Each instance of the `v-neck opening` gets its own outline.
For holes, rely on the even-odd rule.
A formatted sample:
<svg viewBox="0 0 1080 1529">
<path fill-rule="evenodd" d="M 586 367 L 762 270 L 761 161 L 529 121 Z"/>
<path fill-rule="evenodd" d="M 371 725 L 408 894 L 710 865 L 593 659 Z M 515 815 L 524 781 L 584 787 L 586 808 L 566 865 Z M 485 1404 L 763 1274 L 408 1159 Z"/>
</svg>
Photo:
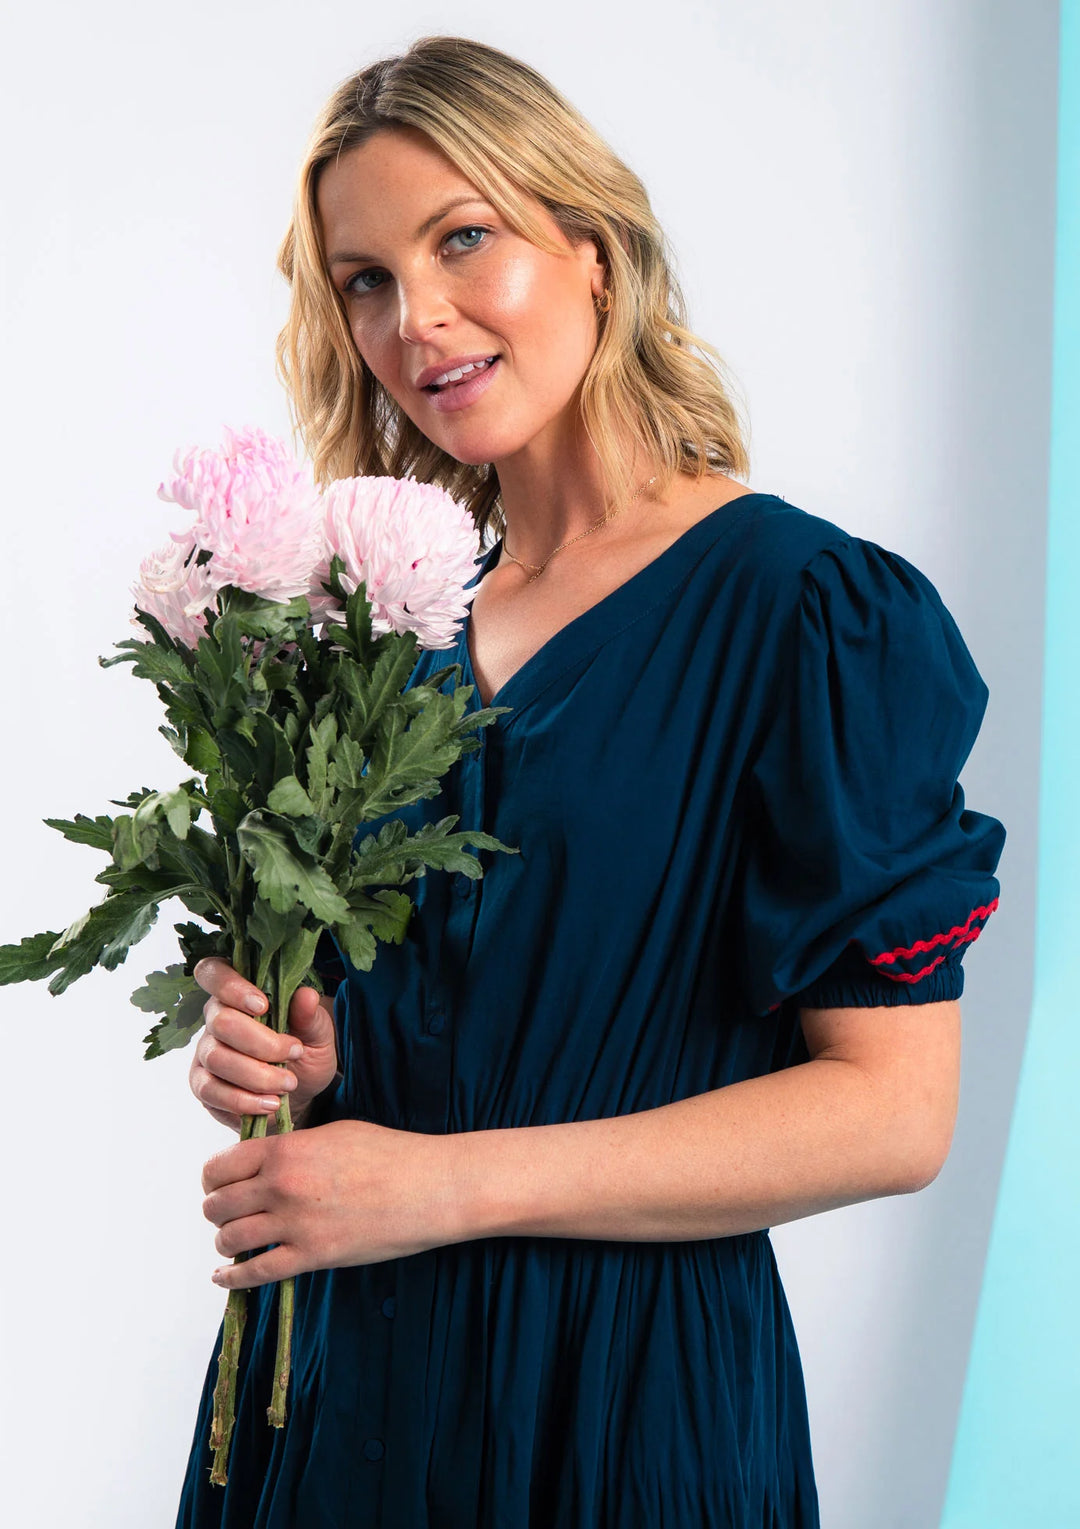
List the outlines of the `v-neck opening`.
<svg viewBox="0 0 1080 1529">
<path fill-rule="evenodd" d="M 459 633 L 459 656 L 466 682 L 472 684 L 471 709 L 511 705 L 513 714 L 521 710 L 540 690 L 579 657 L 589 654 L 638 616 L 643 615 L 666 590 L 679 582 L 711 544 L 745 517 L 752 502 L 777 496 L 753 491 L 725 502 L 692 524 L 651 561 L 554 632 L 502 684 L 487 703 L 482 700 L 470 650 L 471 606 Z M 480 583 L 490 570 L 503 545 L 502 536 L 492 545 L 467 588 Z"/>
</svg>

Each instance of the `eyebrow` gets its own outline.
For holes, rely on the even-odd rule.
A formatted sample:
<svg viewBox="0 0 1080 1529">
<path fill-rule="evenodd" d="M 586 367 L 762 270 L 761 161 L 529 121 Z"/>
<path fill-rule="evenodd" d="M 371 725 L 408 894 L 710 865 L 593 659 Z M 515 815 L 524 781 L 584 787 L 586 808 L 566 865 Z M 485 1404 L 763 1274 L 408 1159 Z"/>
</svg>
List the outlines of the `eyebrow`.
<svg viewBox="0 0 1080 1529">
<path fill-rule="evenodd" d="M 464 205 L 484 202 L 483 198 L 473 195 L 464 195 L 451 200 L 429 218 L 418 228 L 414 237 L 417 241 L 423 238 L 448 213 L 455 208 Z M 329 257 L 330 266 L 347 263 L 372 261 L 377 258 L 371 255 L 340 250 Z"/>
</svg>

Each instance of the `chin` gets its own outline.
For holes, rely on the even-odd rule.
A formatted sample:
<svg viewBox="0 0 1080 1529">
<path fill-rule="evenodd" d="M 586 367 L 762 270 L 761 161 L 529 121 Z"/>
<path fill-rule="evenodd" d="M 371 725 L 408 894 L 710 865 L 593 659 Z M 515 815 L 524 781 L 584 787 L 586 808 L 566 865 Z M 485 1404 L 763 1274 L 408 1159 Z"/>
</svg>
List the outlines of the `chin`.
<svg viewBox="0 0 1080 1529">
<path fill-rule="evenodd" d="M 509 441 L 503 436 L 482 436 L 478 433 L 466 442 L 448 442 L 428 437 L 442 450 L 463 464 L 478 466 L 492 464 L 511 456 L 528 443 L 529 436 L 519 440 Z"/>
</svg>

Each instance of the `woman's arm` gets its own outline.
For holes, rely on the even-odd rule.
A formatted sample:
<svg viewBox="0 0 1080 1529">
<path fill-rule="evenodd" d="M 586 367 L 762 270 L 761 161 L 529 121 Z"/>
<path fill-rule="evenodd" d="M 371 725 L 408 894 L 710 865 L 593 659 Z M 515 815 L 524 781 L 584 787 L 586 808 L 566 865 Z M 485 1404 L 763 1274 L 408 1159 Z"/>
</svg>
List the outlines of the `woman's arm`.
<svg viewBox="0 0 1080 1529">
<path fill-rule="evenodd" d="M 758 1230 L 871 1198 L 917 1191 L 932 1182 L 945 1162 L 951 1142 L 959 1093 L 960 1005 L 952 1002 L 800 1011 L 811 1061 L 635 1114 L 576 1122 L 470 1132 L 456 1136 L 463 1240 L 495 1234 L 663 1241 L 723 1237 Z"/>
</svg>

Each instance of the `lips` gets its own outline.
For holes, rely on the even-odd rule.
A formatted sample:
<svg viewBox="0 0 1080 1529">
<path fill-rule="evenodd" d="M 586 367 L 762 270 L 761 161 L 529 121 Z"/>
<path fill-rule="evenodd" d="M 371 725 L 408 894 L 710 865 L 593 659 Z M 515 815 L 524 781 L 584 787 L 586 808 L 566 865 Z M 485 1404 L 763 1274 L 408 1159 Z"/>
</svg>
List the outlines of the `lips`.
<svg viewBox="0 0 1080 1529">
<path fill-rule="evenodd" d="M 449 374 L 468 366 L 481 369 L 496 353 L 473 353 L 445 359 L 423 369 L 417 377 L 414 384 L 418 389 L 430 392 L 433 383 Z"/>
<path fill-rule="evenodd" d="M 430 407 L 441 413 L 456 412 L 467 408 L 493 386 L 502 368 L 501 356 L 496 356 L 489 364 L 473 370 L 455 382 L 449 382 L 440 388 L 426 387 L 422 389 Z"/>
<path fill-rule="evenodd" d="M 497 357 L 486 357 L 481 360 L 449 366 L 425 384 L 423 390 L 427 392 L 440 392 L 463 384 L 473 377 L 482 372 L 498 358 Z"/>
</svg>

